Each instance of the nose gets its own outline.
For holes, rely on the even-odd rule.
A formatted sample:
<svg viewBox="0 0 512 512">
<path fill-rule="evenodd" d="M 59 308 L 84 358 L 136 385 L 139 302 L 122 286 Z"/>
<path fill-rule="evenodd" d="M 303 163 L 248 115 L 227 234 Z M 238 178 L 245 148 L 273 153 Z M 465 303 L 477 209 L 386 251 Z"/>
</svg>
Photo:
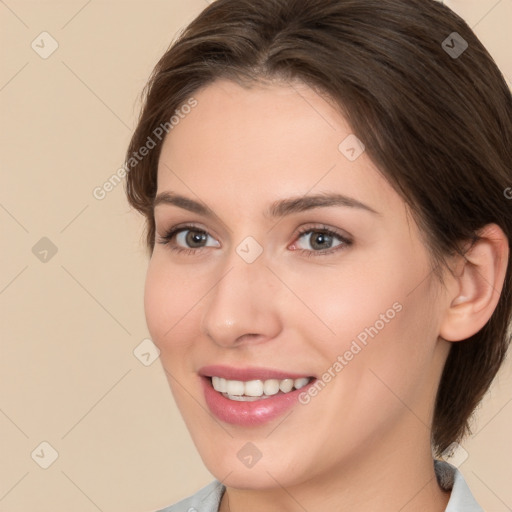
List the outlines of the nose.
<svg viewBox="0 0 512 512">
<path fill-rule="evenodd" d="M 224 272 L 219 277 L 211 290 L 204 299 L 204 313 L 202 317 L 201 329 L 214 343 L 225 348 L 235 348 L 248 343 L 260 343 L 276 337 L 282 328 L 280 298 L 282 294 L 279 289 L 282 285 L 267 266 L 266 260 L 262 257 L 251 263 L 246 262 L 233 250 L 233 256 L 224 268 Z"/>
</svg>

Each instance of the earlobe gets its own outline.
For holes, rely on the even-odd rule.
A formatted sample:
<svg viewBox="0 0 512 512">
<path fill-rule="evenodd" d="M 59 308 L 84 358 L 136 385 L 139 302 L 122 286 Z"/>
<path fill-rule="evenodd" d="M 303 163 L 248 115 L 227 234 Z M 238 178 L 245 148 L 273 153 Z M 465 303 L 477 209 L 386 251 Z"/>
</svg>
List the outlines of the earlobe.
<svg viewBox="0 0 512 512">
<path fill-rule="evenodd" d="M 465 252 L 465 259 L 461 255 L 458 265 L 459 271 L 454 275 L 451 288 L 451 299 L 441 324 L 439 335 L 447 341 L 458 341 L 465 340 L 479 331 L 488 321 L 496 308 L 504 283 L 508 263 L 509 253 L 508 239 L 500 227 L 495 224 L 488 224 L 477 233 L 481 237 Z"/>
</svg>

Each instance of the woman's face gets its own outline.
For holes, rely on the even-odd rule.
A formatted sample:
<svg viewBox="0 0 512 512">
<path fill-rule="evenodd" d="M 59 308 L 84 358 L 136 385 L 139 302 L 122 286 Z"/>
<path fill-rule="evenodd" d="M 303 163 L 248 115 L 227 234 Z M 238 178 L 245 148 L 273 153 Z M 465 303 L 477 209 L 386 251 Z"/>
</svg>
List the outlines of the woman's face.
<svg viewBox="0 0 512 512">
<path fill-rule="evenodd" d="M 430 457 L 430 426 L 432 405 L 449 344 L 437 339 L 446 297 L 433 277 L 426 248 L 403 200 L 380 175 L 340 114 L 314 91 L 302 84 L 243 87 L 222 79 L 194 94 L 198 104 L 174 127 L 165 140 L 159 162 L 157 201 L 155 208 L 156 242 L 148 270 L 145 293 L 146 319 L 176 401 L 204 463 L 217 479 L 230 486 L 255 489 L 286 487 L 336 476 L 352 466 L 412 453 Z M 176 227 L 181 229 L 164 244 L 164 236 Z M 188 201 L 169 200 L 179 195 Z M 198 211 L 196 202 L 209 210 Z"/>
</svg>

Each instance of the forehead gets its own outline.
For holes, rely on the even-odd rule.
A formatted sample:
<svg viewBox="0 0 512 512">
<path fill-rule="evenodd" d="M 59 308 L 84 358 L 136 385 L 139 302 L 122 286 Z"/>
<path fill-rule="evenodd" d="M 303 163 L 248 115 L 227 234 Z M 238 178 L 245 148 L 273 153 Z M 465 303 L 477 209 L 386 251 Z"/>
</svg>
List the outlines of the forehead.
<svg viewBox="0 0 512 512">
<path fill-rule="evenodd" d="M 403 202 L 382 176 L 364 151 L 354 161 L 354 152 L 347 154 L 347 144 L 360 151 L 350 127 L 338 110 L 330 102 L 302 83 L 242 86 L 229 80 L 218 80 L 192 95 L 197 103 L 167 135 L 162 148 L 158 169 L 158 192 L 170 190 L 196 195 L 206 199 L 218 195 L 225 199 L 229 196 L 259 199 L 263 196 L 270 201 L 285 196 L 324 191 L 343 193 L 368 204 L 402 208 Z"/>
</svg>

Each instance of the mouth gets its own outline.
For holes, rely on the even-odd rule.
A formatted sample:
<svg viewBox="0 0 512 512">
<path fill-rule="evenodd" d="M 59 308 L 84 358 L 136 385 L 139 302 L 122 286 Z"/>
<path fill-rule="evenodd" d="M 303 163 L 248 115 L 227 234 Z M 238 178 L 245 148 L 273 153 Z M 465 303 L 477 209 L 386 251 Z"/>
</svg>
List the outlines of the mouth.
<svg viewBox="0 0 512 512">
<path fill-rule="evenodd" d="M 237 380 L 230 380 L 217 376 L 212 376 L 210 379 L 213 389 L 222 394 L 226 399 L 237 401 L 254 401 L 271 398 L 273 396 L 287 394 L 294 390 L 298 390 L 310 383 L 313 377 L 305 377 L 294 379 L 289 378 L 280 380 L 276 379 L 258 380 L 243 381 Z"/>
<path fill-rule="evenodd" d="M 280 416 L 298 403 L 299 394 L 311 386 L 317 380 L 314 376 L 310 376 L 261 368 L 248 368 L 244 369 L 222 366 L 203 367 L 199 372 L 203 386 L 204 394 L 206 403 L 211 412 L 219 419 L 227 423 L 248 427 L 264 424 Z"/>
</svg>

